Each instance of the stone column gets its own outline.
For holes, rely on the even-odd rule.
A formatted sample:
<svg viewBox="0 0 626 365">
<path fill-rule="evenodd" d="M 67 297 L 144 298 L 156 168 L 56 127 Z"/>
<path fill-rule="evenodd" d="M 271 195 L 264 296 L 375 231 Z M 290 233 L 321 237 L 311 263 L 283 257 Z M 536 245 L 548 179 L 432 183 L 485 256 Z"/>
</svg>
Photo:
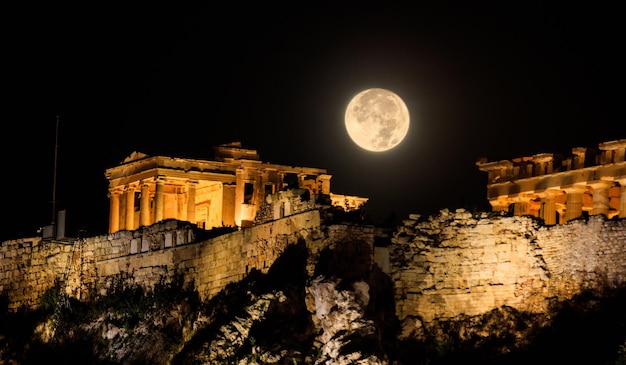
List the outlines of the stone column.
<svg viewBox="0 0 626 365">
<path fill-rule="evenodd" d="M 161 176 L 156 178 L 155 201 L 155 217 L 154 221 L 155 223 L 163 220 L 164 212 L 164 188 L 165 178 Z"/>
<path fill-rule="evenodd" d="M 556 208 L 558 215 L 558 224 L 562 224 L 566 223 L 566 219 L 565 208 L 563 205 L 557 205 L 557 210 Z"/>
<path fill-rule="evenodd" d="M 134 230 L 134 214 L 135 190 L 135 186 L 129 185 L 126 189 L 125 196 L 126 194 L 126 203 L 125 226 L 125 230 Z"/>
<path fill-rule="evenodd" d="M 593 215 L 598 215 L 603 214 L 608 217 L 609 209 L 609 190 L 613 183 L 606 181 L 600 181 L 589 184 L 593 189 L 593 205 L 591 213 Z"/>
<path fill-rule="evenodd" d="M 552 173 L 553 169 L 553 158 L 554 160 L 553 154 L 543 153 L 541 154 L 537 154 L 533 156 L 533 162 L 535 165 L 535 171 L 534 176 L 539 176 Z"/>
<path fill-rule="evenodd" d="M 513 214 L 516 216 L 521 216 L 530 214 L 529 211 L 529 198 L 525 197 L 519 197 L 514 204 L 513 209 Z"/>
<path fill-rule="evenodd" d="M 109 193 L 110 204 L 109 225 L 109 233 L 113 233 L 119 231 L 120 206 L 120 199 L 119 201 L 120 196 L 119 191 L 115 190 L 110 190 Z"/>
<path fill-rule="evenodd" d="M 140 208 L 140 226 L 148 226 L 151 224 L 150 219 L 150 207 L 149 184 L 146 182 L 142 182 L 141 185 Z"/>
<path fill-rule="evenodd" d="M 301 188 L 305 188 L 305 183 L 307 175 L 308 174 L 303 173 L 299 173 L 298 176 L 298 187 Z"/>
<path fill-rule="evenodd" d="M 320 174 L 317 178 L 318 183 L 320 186 L 320 190 L 319 194 L 325 194 L 327 195 L 331 193 L 330 184 L 330 182 L 332 175 L 324 174 Z"/>
<path fill-rule="evenodd" d="M 575 155 L 572 168 L 577 169 L 584 168 L 585 164 L 585 159 L 586 151 L 587 149 L 583 147 L 577 147 L 572 149 L 572 154 Z"/>
<path fill-rule="evenodd" d="M 243 167 L 236 169 L 235 182 L 235 188 L 234 211 L 234 220 L 236 226 L 241 226 L 243 211 L 242 207 L 244 200 L 244 185 L 245 181 L 244 178 L 245 176 Z"/>
<path fill-rule="evenodd" d="M 563 189 L 567 192 L 566 208 L 565 213 L 565 221 L 569 221 L 578 218 L 582 216 L 583 196 L 584 190 L 584 186 L 576 186 Z"/>
<path fill-rule="evenodd" d="M 188 198 L 188 189 L 185 184 L 181 186 L 177 192 L 176 200 L 177 206 L 177 215 L 176 219 L 183 221 L 188 221 L 188 208 L 187 204 Z"/>
<path fill-rule="evenodd" d="M 195 213 L 196 211 L 196 189 L 197 181 L 188 181 L 187 184 L 187 221 L 188 221 L 194 224 L 196 223 Z"/>
<path fill-rule="evenodd" d="M 625 161 L 626 147 L 626 139 L 622 139 L 620 140 L 606 142 L 599 144 L 599 149 L 603 151 L 603 154 L 606 154 L 607 158 L 601 163 L 606 164 L 623 162 Z"/>
<path fill-rule="evenodd" d="M 556 193 L 549 191 L 542 194 L 541 198 L 542 204 L 541 213 L 541 217 L 546 225 L 553 225 L 557 224 L 556 217 L 557 210 L 556 209 Z"/>
<path fill-rule="evenodd" d="M 622 179 L 618 180 L 618 181 L 621 186 L 620 196 L 619 213 L 619 218 L 626 218 L 626 178 Z"/>
</svg>

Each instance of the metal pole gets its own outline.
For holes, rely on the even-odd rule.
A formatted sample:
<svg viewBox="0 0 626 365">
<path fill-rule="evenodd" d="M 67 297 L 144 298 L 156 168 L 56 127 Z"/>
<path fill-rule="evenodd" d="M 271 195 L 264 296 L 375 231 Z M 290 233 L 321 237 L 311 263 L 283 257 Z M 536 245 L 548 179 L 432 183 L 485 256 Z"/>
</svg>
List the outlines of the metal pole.
<svg viewBox="0 0 626 365">
<path fill-rule="evenodd" d="M 57 167 L 58 145 L 58 139 L 59 121 L 59 117 L 57 114 L 56 123 L 55 139 L 54 160 L 53 182 L 52 197 L 52 224 L 55 224 L 56 210 L 56 189 L 57 171 Z"/>
</svg>

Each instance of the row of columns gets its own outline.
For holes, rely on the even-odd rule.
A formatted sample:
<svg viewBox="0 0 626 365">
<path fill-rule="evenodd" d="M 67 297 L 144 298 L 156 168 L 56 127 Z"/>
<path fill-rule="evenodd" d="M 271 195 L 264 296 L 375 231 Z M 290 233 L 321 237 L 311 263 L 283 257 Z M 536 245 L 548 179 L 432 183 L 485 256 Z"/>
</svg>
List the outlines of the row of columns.
<svg viewBox="0 0 626 365">
<path fill-rule="evenodd" d="M 110 200 L 109 233 L 116 232 L 123 229 L 130 230 L 135 229 L 135 195 L 138 186 L 140 186 L 139 217 L 139 227 L 144 226 L 148 226 L 164 219 L 164 210 L 165 196 L 164 189 L 166 181 L 165 177 L 158 177 L 150 181 L 144 181 L 129 184 L 124 187 L 115 188 L 110 190 L 109 195 Z M 177 216 L 171 218 L 195 222 L 195 200 L 196 186 L 197 182 L 193 181 L 186 182 L 187 208 L 184 212 L 177 212 Z M 120 205 L 121 195 L 125 196 L 125 206 L 124 223 L 120 222 L 121 215 Z M 150 187 L 154 184 L 154 193 L 152 196 Z M 154 203 L 152 211 L 152 200 Z"/>
<path fill-rule="evenodd" d="M 586 184 L 578 184 L 557 190 L 555 189 L 550 189 L 540 193 L 530 194 L 526 194 L 513 198 L 501 198 L 491 201 L 492 206 L 494 211 L 505 211 L 509 209 L 510 204 L 513 204 L 513 214 L 516 215 L 536 215 L 544 220 L 545 224 L 550 225 L 566 222 L 581 217 L 583 213 L 583 197 L 589 185 L 593 190 L 592 197 L 592 205 L 590 211 L 590 215 L 599 215 L 603 214 L 609 217 L 610 207 L 609 205 L 610 201 L 609 191 L 616 183 L 612 181 L 599 181 Z M 620 197 L 618 211 L 619 218 L 626 218 L 626 179 L 621 179 L 617 181 L 620 185 Z M 540 207 L 536 214 L 531 210 L 531 204 L 539 199 Z M 557 204 L 557 198 L 565 192 L 565 204 Z M 557 212 L 558 212 L 562 220 L 557 223 Z"/>
</svg>

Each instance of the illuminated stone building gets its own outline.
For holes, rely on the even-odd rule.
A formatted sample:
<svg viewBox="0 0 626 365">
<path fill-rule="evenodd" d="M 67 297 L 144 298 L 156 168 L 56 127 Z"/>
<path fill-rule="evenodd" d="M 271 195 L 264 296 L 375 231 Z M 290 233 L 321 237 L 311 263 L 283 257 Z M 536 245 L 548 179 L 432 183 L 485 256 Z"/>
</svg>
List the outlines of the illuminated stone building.
<svg viewBox="0 0 626 365">
<path fill-rule="evenodd" d="M 256 213 L 267 196 L 288 189 L 307 189 L 313 199 L 321 195 L 329 195 L 332 204 L 349 209 L 364 203 L 368 199 L 334 194 L 330 192 L 330 176 L 325 169 L 285 166 L 261 162 L 257 151 L 243 148 L 239 142 L 215 146 L 215 161 L 145 155 L 135 151 L 118 166 L 106 170 L 105 175 L 109 183 L 110 212 L 109 217 L 109 233 L 125 230 L 132 230 L 167 219 L 174 219 L 191 222 L 205 229 L 224 226 L 246 227 L 253 224 Z M 289 207 L 283 206 L 279 216 L 289 215 Z"/>
<path fill-rule="evenodd" d="M 617 217 L 626 219 L 626 139 L 622 139 L 598 144 L 598 149 L 577 147 L 572 149 L 572 156 L 566 157 L 549 153 L 536 154 L 532 156 L 494 162 L 481 159 L 476 163 L 480 170 L 488 173 L 487 196 L 493 211 L 508 211 L 516 215 L 530 215 L 542 218 L 547 225 L 560 224 L 580 217 L 584 214 L 595 215 L 603 214 L 610 218 Z"/>
</svg>

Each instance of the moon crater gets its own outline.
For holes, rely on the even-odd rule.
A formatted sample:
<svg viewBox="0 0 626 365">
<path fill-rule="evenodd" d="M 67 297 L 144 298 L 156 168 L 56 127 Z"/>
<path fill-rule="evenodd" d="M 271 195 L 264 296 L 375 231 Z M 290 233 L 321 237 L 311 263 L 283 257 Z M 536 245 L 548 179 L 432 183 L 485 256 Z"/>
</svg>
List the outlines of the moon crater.
<svg viewBox="0 0 626 365">
<path fill-rule="evenodd" d="M 395 147 L 404 139 L 408 131 L 410 120 L 408 109 L 402 99 L 396 94 L 388 90 L 379 88 L 365 90 L 355 95 L 348 105 L 345 115 L 345 125 L 350 138 L 360 147 L 370 151 L 379 152 L 386 151 Z"/>
</svg>

